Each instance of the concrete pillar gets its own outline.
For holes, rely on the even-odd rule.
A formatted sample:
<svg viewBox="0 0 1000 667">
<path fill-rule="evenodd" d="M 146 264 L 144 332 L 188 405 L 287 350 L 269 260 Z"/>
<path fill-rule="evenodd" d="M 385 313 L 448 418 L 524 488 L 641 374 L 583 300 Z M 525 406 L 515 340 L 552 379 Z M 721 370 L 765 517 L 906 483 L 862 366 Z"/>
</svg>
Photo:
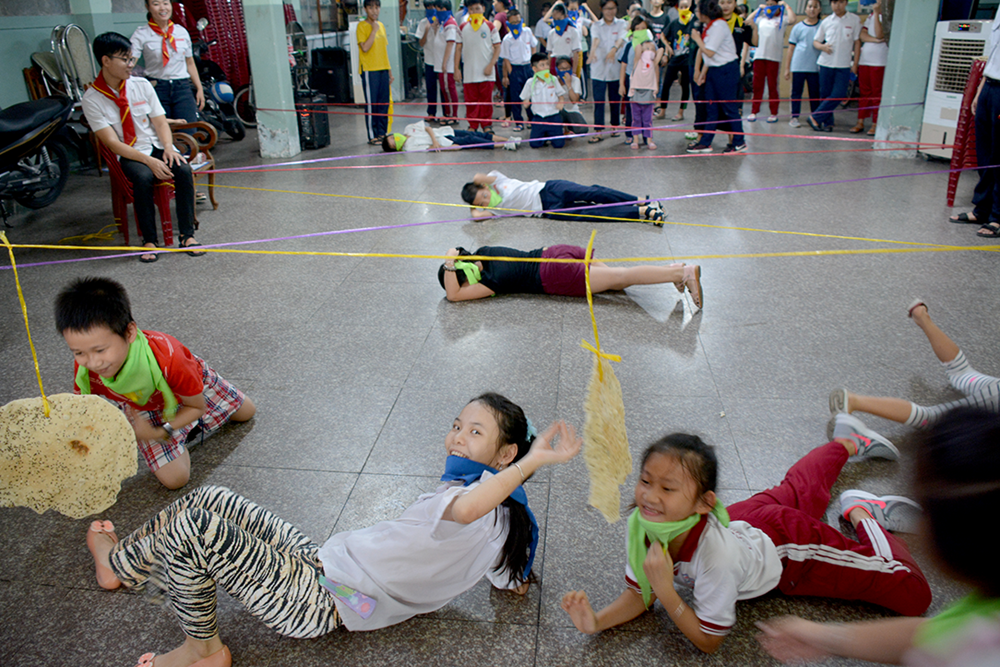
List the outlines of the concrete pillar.
<svg viewBox="0 0 1000 667">
<path fill-rule="evenodd" d="M 289 111 L 264 111 L 260 109 L 294 110 L 294 98 L 285 33 L 284 16 L 282 0 L 244 0 L 243 5 L 257 110 L 258 136 L 260 155 L 267 158 L 286 158 L 294 156 L 301 152 L 296 113 Z"/>
<path fill-rule="evenodd" d="M 881 143 L 885 141 L 918 141 L 922 122 L 923 105 L 890 106 L 924 101 L 931 62 L 935 28 L 939 10 L 939 0 L 902 0 L 894 3 L 887 65 L 880 104 L 887 108 L 880 109 L 876 138 L 875 148 L 890 148 L 900 145 Z M 875 156 L 902 158 L 916 156 L 916 147 L 904 147 L 899 150 L 875 151 Z"/>
<path fill-rule="evenodd" d="M 84 29 L 92 40 L 98 34 L 111 31 L 120 32 L 113 20 L 111 0 L 70 0 L 70 10 L 74 23 Z M 129 38 L 131 32 L 124 35 Z M 100 69 L 100 62 L 96 65 Z"/>
<path fill-rule="evenodd" d="M 400 2 L 406 2 L 406 0 L 381 0 L 379 20 L 384 26 L 387 34 L 387 51 L 391 69 L 394 79 L 391 88 L 392 99 L 397 102 L 404 99 L 405 86 L 401 48 L 401 37 L 399 17 Z M 363 19 L 366 15 L 363 6 L 361 6 L 361 15 Z M 363 0 L 359 0 L 359 5 L 363 5 Z"/>
</svg>

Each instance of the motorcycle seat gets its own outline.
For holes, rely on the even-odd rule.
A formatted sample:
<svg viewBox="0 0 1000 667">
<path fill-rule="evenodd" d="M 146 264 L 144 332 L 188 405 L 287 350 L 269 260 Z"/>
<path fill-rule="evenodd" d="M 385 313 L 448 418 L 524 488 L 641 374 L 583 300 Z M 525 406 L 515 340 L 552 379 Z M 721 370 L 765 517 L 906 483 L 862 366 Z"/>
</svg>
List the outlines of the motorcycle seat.
<svg viewBox="0 0 1000 667">
<path fill-rule="evenodd" d="M 0 146 L 6 146 L 13 143 L 32 130 L 46 124 L 63 114 L 72 103 L 71 99 L 64 97 L 51 97 L 17 104 L 0 111 Z"/>
</svg>

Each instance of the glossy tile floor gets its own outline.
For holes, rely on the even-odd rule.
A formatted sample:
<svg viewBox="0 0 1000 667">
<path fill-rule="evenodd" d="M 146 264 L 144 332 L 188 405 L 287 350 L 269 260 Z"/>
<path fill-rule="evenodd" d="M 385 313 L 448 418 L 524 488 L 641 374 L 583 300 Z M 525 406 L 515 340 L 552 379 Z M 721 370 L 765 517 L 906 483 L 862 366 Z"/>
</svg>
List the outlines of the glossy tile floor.
<svg viewBox="0 0 1000 667">
<path fill-rule="evenodd" d="M 260 250 L 440 254 L 455 245 L 503 244 L 525 249 L 557 243 L 585 244 L 593 225 L 524 218 L 478 223 L 466 221 L 458 190 L 474 173 L 495 168 L 521 180 L 563 178 L 664 198 L 669 225 L 599 224 L 596 246 L 599 257 L 673 257 L 702 263 L 706 308 L 699 313 L 669 285 L 637 288 L 595 298 L 602 347 L 617 355 L 633 457 L 666 431 L 695 431 L 719 449 L 722 497 L 731 503 L 778 482 L 788 465 L 825 440 L 828 391 L 835 386 L 935 403 L 955 396 L 923 337 L 904 312 L 913 296 L 925 297 L 936 320 L 984 372 L 1000 371 L 996 353 L 996 254 L 946 250 L 933 245 L 995 247 L 975 237 L 975 226 L 947 224 L 945 165 L 917 159 L 881 159 L 867 152 L 819 152 L 867 146 L 816 141 L 809 129 L 758 123 L 747 131 L 798 136 L 749 138 L 752 155 L 684 156 L 682 133 L 663 131 L 657 152 L 633 151 L 614 138 L 593 146 L 576 139 L 564 149 L 386 155 L 365 144 L 359 116 L 334 115 L 331 146 L 299 157 L 363 156 L 310 166 L 320 169 L 219 175 L 219 211 L 200 207 L 202 243 L 245 241 L 407 223 L 454 221 L 241 246 Z M 321 542 L 333 533 L 396 515 L 420 493 L 434 487 L 444 461 L 443 439 L 452 419 L 469 398 L 487 389 L 506 393 L 540 426 L 560 417 L 580 427 L 592 356 L 579 343 L 593 337 L 584 299 L 512 296 L 461 304 L 447 303 L 435 279 L 438 260 L 218 254 L 199 258 L 169 254 L 152 266 L 127 258 L 22 268 L 21 277 L 47 392 L 71 391 L 71 357 L 53 325 L 52 298 L 72 277 L 98 274 L 125 282 L 140 326 L 172 333 L 255 399 L 259 413 L 249 424 L 230 426 L 192 452 L 192 484 L 224 484 L 264 505 Z M 279 638 L 223 594 L 220 605 L 221 629 L 238 665 L 737 665 L 773 664 L 756 644 L 754 621 L 787 612 L 830 621 L 869 618 L 883 614 L 870 605 L 772 596 L 739 604 L 737 627 L 715 655 L 703 656 L 676 630 L 661 607 L 626 626 L 590 638 L 577 632 L 558 605 L 566 590 L 585 588 L 596 606 L 610 602 L 623 589 L 624 521 L 611 526 L 588 505 L 585 466 L 580 459 L 557 469 L 546 469 L 527 485 L 542 530 L 538 584 L 522 599 L 481 584 L 438 612 L 386 630 L 305 641 Z M 183 639 L 170 614 L 133 593 L 100 591 L 84 541 L 88 521 L 12 508 L 0 510 L 0 659 L 5 667 L 131 664 L 141 652 L 169 650 Z M 65 194 L 49 209 L 18 217 L 8 235 L 16 243 L 47 243 L 98 230 L 111 221 L 108 181 L 92 171 L 73 175 Z M 0 403 L 38 394 L 10 270 L 0 273 Z M 163 489 L 142 465 L 104 516 L 127 532 L 182 492 Z M 836 488 L 905 494 L 909 467 L 906 462 L 849 464 Z M 933 584 L 935 612 L 963 592 L 938 572 L 916 538 L 909 540 Z M 253 133 L 241 144 L 222 141 L 215 154 L 220 167 L 260 164 Z M 896 175 L 900 178 L 691 198 L 684 195 Z M 21 250 L 18 263 L 85 257 L 95 252 Z M 869 417 L 867 422 L 906 447 L 906 428 Z M 958 202 L 969 202 L 975 176 L 961 179 Z M 846 137 L 855 115 L 846 113 L 834 138 Z M 622 488 L 627 503 L 636 474 Z"/>
</svg>

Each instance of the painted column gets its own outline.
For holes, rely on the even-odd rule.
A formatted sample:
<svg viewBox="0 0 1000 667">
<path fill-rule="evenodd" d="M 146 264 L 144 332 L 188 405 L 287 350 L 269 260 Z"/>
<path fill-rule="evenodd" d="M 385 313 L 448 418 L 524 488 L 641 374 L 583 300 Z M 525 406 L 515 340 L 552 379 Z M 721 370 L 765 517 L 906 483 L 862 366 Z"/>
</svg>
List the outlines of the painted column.
<svg viewBox="0 0 1000 667">
<path fill-rule="evenodd" d="M 381 6 L 379 20 L 385 27 L 388 42 L 387 49 L 390 66 L 394 80 L 391 86 L 391 94 L 394 101 L 403 101 L 405 88 L 401 48 L 401 37 L 399 15 L 400 0 L 381 0 Z M 365 16 L 362 6 L 361 17 Z M 363 5 L 363 0 L 358 1 Z"/>
<path fill-rule="evenodd" d="M 120 32 L 120 30 L 116 30 L 112 18 L 112 9 L 111 0 L 70 0 L 70 10 L 74 23 L 84 29 L 92 40 L 98 34 L 111 31 Z M 129 38 L 131 32 L 124 35 Z"/>
<path fill-rule="evenodd" d="M 295 156 L 301 152 L 296 113 L 289 111 L 264 111 L 260 109 L 294 110 L 294 99 L 289 59 L 286 42 L 283 6 L 282 0 L 243 0 L 243 5 L 257 110 L 257 130 L 260 155 L 267 158 L 285 158 Z"/>
<path fill-rule="evenodd" d="M 886 141 L 918 141 L 922 122 L 924 102 L 932 55 L 935 28 L 939 11 L 939 0 L 905 0 L 894 3 L 887 64 L 884 81 L 876 137 L 875 148 L 891 148 L 899 145 L 882 143 Z M 916 147 L 905 147 L 898 150 L 875 151 L 875 156 L 902 158 L 916 157 Z"/>
</svg>

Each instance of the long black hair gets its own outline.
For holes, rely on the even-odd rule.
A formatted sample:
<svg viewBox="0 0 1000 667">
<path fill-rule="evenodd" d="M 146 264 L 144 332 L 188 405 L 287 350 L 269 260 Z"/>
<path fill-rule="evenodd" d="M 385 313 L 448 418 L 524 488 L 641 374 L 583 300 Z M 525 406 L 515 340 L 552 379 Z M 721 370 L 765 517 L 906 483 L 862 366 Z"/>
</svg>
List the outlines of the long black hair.
<svg viewBox="0 0 1000 667">
<path fill-rule="evenodd" d="M 982 549 L 989 529 L 989 523 L 1000 511 L 1000 415 L 976 408 L 960 408 L 947 413 L 935 424 L 918 436 L 915 491 L 925 515 L 930 541 L 936 556 L 950 572 L 962 580 L 975 586 L 985 596 L 1000 597 L 1000 571 Z"/>
<path fill-rule="evenodd" d="M 524 571 L 528 561 L 532 536 L 532 525 L 526 507 L 508 497 L 501 504 L 508 509 L 508 534 L 502 550 L 500 562 L 493 571 L 497 573 L 507 571 L 510 583 L 523 583 L 529 579 Z M 469 401 L 481 403 L 492 412 L 497 421 L 499 433 L 497 447 L 512 443 L 517 446 L 517 452 L 512 462 L 516 462 L 527 454 L 535 438 L 533 434 L 529 434 L 528 421 L 522 409 L 504 396 L 491 392 L 487 392 Z"/>
</svg>

